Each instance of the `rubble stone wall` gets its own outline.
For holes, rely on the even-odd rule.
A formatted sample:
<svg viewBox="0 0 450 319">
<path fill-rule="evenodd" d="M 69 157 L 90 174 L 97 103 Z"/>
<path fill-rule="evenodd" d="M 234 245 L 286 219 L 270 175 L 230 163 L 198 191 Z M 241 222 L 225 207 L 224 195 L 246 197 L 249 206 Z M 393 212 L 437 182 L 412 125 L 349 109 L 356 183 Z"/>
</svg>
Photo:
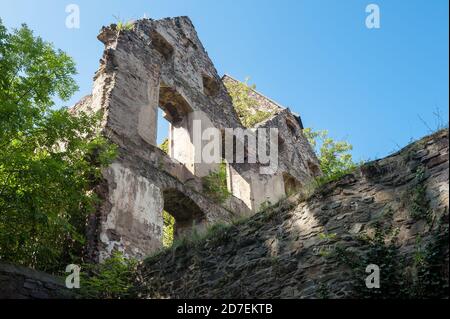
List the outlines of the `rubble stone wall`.
<svg viewBox="0 0 450 319">
<path fill-rule="evenodd" d="M 376 226 L 381 225 L 397 232 L 397 243 L 400 254 L 408 260 L 415 260 L 419 237 L 422 247 L 436 239 L 440 232 L 440 224 L 448 227 L 449 199 L 449 177 L 448 128 L 423 139 L 386 158 L 365 164 L 358 170 L 320 188 L 308 200 L 299 200 L 294 196 L 265 212 L 254 215 L 246 221 L 211 235 L 201 242 L 176 248 L 150 258 L 140 267 L 136 290 L 140 298 L 322 298 L 325 290 L 328 298 L 349 298 L 354 296 L 354 283 L 359 280 L 363 285 L 365 277 L 355 278 L 348 267 L 333 257 L 333 252 L 337 247 L 359 254 L 367 253 L 371 248 L 367 245 L 360 245 L 360 236 L 373 236 Z M 415 216 L 411 193 L 419 187 L 424 186 L 425 196 L 420 204 L 425 205 L 430 215 L 426 218 Z M 448 241 L 437 259 L 444 264 L 443 275 L 448 285 Z M 381 268 L 380 276 L 386 275 Z"/>
<path fill-rule="evenodd" d="M 65 287 L 64 279 L 25 267 L 4 263 L 0 262 L 0 299 L 66 299 L 73 298 L 76 296 L 73 291 Z"/>
</svg>

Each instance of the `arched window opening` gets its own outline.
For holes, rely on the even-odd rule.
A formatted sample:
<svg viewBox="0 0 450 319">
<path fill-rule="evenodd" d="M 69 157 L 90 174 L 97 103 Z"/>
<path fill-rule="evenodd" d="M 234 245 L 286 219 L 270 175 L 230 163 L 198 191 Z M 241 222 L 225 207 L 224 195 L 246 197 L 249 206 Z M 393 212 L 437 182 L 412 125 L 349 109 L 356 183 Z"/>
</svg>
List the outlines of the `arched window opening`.
<svg viewBox="0 0 450 319">
<path fill-rule="evenodd" d="M 202 227 L 205 221 L 205 216 L 203 212 L 194 201 L 181 192 L 175 189 L 168 189 L 163 192 L 164 205 L 163 212 L 164 225 L 163 234 L 163 243 L 166 247 L 172 245 L 173 241 L 180 237 L 189 233 L 195 228 Z"/>
<path fill-rule="evenodd" d="M 189 139 L 188 132 L 182 128 L 187 125 L 186 116 L 187 118 L 188 113 L 192 112 L 192 109 L 188 103 L 179 92 L 175 89 L 162 83 L 159 90 L 158 115 L 158 125 L 157 140 L 159 148 L 172 157 L 184 163 L 183 159 L 176 155 L 181 152 L 183 155 L 183 147 L 187 146 L 186 139 Z M 173 127 L 178 128 L 178 129 L 175 139 L 173 135 Z M 174 153 L 174 146 L 180 148 L 181 146 L 181 151 Z M 178 145 L 174 145 L 174 143 L 178 143 Z"/>
</svg>

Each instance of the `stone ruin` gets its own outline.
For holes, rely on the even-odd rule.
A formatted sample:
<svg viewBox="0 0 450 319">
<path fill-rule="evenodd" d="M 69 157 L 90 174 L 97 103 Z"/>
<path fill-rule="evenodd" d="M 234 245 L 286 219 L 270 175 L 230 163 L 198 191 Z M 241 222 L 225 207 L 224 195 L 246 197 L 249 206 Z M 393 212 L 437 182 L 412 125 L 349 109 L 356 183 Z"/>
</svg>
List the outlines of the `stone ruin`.
<svg viewBox="0 0 450 319">
<path fill-rule="evenodd" d="M 278 168 L 274 174 L 259 174 L 261 164 L 225 162 L 227 174 L 227 187 L 231 195 L 222 203 L 215 202 L 203 190 L 202 178 L 217 170 L 220 164 L 198 163 L 193 159 L 199 150 L 194 148 L 192 127 L 193 121 L 200 120 L 203 128 L 214 127 L 222 131 L 227 128 L 243 128 L 224 83 L 236 80 L 229 76 L 220 77 L 199 39 L 192 23 L 188 17 L 177 17 L 158 20 L 146 19 L 135 21 L 131 30 L 120 29 L 115 25 L 103 27 L 97 38 L 106 46 L 95 76 L 92 94 L 84 98 L 73 107 L 74 112 L 102 112 L 101 133 L 118 146 L 119 155 L 103 173 L 103 182 L 95 188 L 102 200 L 96 213 L 90 217 L 88 228 L 88 257 L 92 260 L 101 262 L 116 250 L 123 252 L 126 256 L 142 258 L 161 248 L 163 232 L 163 209 L 175 218 L 175 237 L 195 227 L 201 229 L 206 225 L 220 221 L 229 222 L 238 217 L 254 214 L 266 203 L 274 203 L 305 186 L 314 177 L 321 174 L 316 156 L 302 132 L 303 126 L 299 116 L 252 89 L 250 96 L 257 101 L 257 109 L 270 110 L 272 115 L 267 119 L 255 125 L 260 128 L 278 128 Z M 167 154 L 157 147 L 157 131 L 158 107 L 169 123 L 169 150 Z"/>
</svg>

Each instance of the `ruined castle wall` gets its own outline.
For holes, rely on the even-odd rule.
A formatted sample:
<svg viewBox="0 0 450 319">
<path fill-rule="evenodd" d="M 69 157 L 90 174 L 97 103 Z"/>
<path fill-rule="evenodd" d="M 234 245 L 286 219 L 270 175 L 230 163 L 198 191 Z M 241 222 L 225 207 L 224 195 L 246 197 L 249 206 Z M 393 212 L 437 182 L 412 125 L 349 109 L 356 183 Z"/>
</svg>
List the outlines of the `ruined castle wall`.
<svg viewBox="0 0 450 319">
<path fill-rule="evenodd" d="M 71 290 L 65 287 L 64 278 L 58 277 L 26 267 L 0 262 L 0 299 L 65 299 L 76 298 L 77 296 L 74 290 Z"/>
<path fill-rule="evenodd" d="M 161 188 L 157 186 L 148 179 L 132 171 L 128 168 L 119 163 L 114 163 L 106 170 L 105 175 L 109 185 L 108 196 L 108 201 L 110 204 L 110 210 L 104 217 L 100 234 L 100 241 L 103 246 L 99 256 L 100 261 L 110 256 L 114 250 L 123 251 L 127 255 L 142 258 L 151 251 L 155 251 L 160 248 L 163 229 L 163 221 L 162 212 L 164 205 L 164 201 Z"/>
<path fill-rule="evenodd" d="M 103 114 L 102 133 L 119 147 L 119 157 L 104 173 L 105 182 L 96 189 L 102 196 L 104 201 L 95 217 L 91 219 L 90 254 L 96 260 L 103 260 L 114 250 L 121 250 L 127 255 L 141 258 L 161 247 L 162 229 L 162 209 L 171 209 L 180 229 L 187 230 L 192 224 L 201 225 L 218 221 L 229 221 L 237 216 L 254 212 L 266 201 L 275 202 L 285 195 L 282 175 L 259 177 L 259 164 L 231 164 L 230 175 L 229 185 L 233 195 L 224 203 L 219 205 L 202 193 L 202 178 L 217 169 L 218 163 L 202 163 L 198 161 L 201 150 L 194 147 L 194 120 L 200 120 L 202 128 L 214 127 L 218 129 L 243 127 L 238 119 L 230 97 L 200 41 L 190 20 L 185 17 L 155 20 L 146 19 L 135 21 L 132 30 L 120 30 L 114 25 L 102 29 L 98 37 L 106 46 L 98 70 L 95 75 L 92 95 L 82 100 L 75 106 L 75 110 L 94 112 L 101 110 Z M 169 157 L 156 148 L 158 109 L 162 110 L 165 118 L 170 122 Z M 296 158 L 289 165 L 297 165 Z M 203 141 L 202 146 L 208 145 L 208 141 Z M 309 177 L 304 174 L 298 178 Z"/>
<path fill-rule="evenodd" d="M 195 175 L 199 177 L 207 176 L 209 173 L 218 169 L 220 161 L 209 163 L 204 162 L 202 159 L 202 151 L 207 144 L 210 143 L 212 138 L 209 140 L 200 140 L 203 132 L 206 129 L 215 127 L 205 112 L 201 111 L 193 111 L 188 114 L 188 116 L 176 125 L 170 125 L 170 150 L 169 155 L 183 164 Z M 194 121 L 200 122 L 201 131 L 194 133 Z M 217 153 L 220 157 L 221 154 L 220 144 Z M 197 136 L 198 141 L 194 141 L 195 133 Z M 221 137 L 217 136 L 217 137 L 220 142 Z M 196 149 L 195 145 L 199 146 Z"/>
<path fill-rule="evenodd" d="M 119 157 L 104 173 L 106 182 L 101 191 L 104 195 L 103 202 L 96 216 L 98 238 L 90 243 L 90 255 L 93 260 L 103 260 L 114 250 L 122 251 L 125 255 L 139 258 L 143 258 L 162 247 L 162 230 L 163 225 L 162 214 L 163 208 L 173 215 L 185 227 L 194 224 L 201 229 L 203 224 L 209 224 L 221 221 L 225 222 L 230 221 L 240 214 L 245 214 L 249 211 L 245 204 L 235 197 L 231 197 L 227 203 L 222 207 L 201 193 L 202 187 L 201 178 L 191 174 L 182 164 L 176 162 L 155 147 L 148 150 L 143 149 L 138 152 L 130 153 L 121 148 Z M 192 203 L 177 208 L 183 212 L 183 216 L 177 216 L 171 209 L 171 205 L 181 203 L 187 200 Z M 167 197 L 167 192 L 179 194 L 177 198 Z M 185 214 L 194 214 L 190 222 Z"/>
<path fill-rule="evenodd" d="M 243 176 L 235 169 L 236 165 L 228 165 L 228 175 L 229 187 L 228 185 L 229 190 L 233 195 L 241 200 L 246 204 L 249 209 L 253 209 L 253 205 L 251 183 L 251 176 Z"/>
<path fill-rule="evenodd" d="M 249 210 L 241 200 L 231 197 L 224 208 L 202 194 L 202 183 L 200 178 L 216 168 L 217 164 L 198 166 L 194 160 L 194 149 L 192 143 L 192 120 L 201 119 L 203 125 L 219 127 L 233 127 L 239 124 L 228 94 L 201 44 L 189 19 L 183 17 L 155 21 L 147 19 L 137 21 L 132 31 L 118 30 L 113 26 L 102 29 L 99 39 L 106 45 L 100 67 L 95 76 L 92 96 L 78 104 L 74 109 L 92 111 L 103 110 L 103 132 L 108 138 L 119 146 L 119 157 L 104 173 L 105 183 L 99 191 L 105 199 L 92 221 L 95 239 L 90 243 L 90 254 L 94 260 L 103 260 L 114 250 L 123 251 L 126 255 L 141 258 L 160 248 L 162 244 L 162 210 L 168 207 L 178 212 L 178 221 L 185 229 L 191 223 L 208 223 L 231 220 L 235 213 L 243 213 Z M 172 158 L 164 155 L 156 148 L 158 107 L 162 108 L 171 125 L 172 144 L 170 154 Z M 183 213 L 183 209 L 193 214 L 191 219 Z M 230 208 L 237 209 L 233 213 Z"/>
<path fill-rule="evenodd" d="M 360 240 L 366 236 L 373 237 L 376 227 L 381 228 L 387 235 L 386 239 L 392 238 L 392 234 L 397 234 L 396 244 L 400 259 L 404 257 L 406 265 L 413 265 L 418 251 L 425 252 L 427 245 L 434 242 L 449 224 L 449 173 L 448 128 L 425 138 L 386 158 L 369 163 L 352 173 L 319 189 L 307 200 L 298 200 L 294 197 L 265 212 L 255 215 L 246 221 L 211 235 L 192 249 L 186 245 L 151 258 L 140 268 L 136 288 L 137 296 L 141 298 L 351 298 L 355 296 L 355 284 L 364 287 L 365 277 L 353 274 L 349 266 L 341 263 L 335 253 L 338 247 L 355 256 L 364 256 L 374 247 Z M 432 267 L 435 275 L 440 271 L 448 286 L 448 266 L 449 258 L 448 239 L 445 246 L 431 252 L 438 254 Z M 412 195 L 423 186 L 425 190 L 425 197 L 419 204 L 426 206 L 429 218 L 415 216 Z M 383 274 L 383 265 L 380 269 L 381 285 L 389 284 Z M 411 272 L 411 268 L 403 267 L 398 271 Z M 408 282 L 403 282 L 401 288 L 407 288 Z M 360 272 L 365 275 L 365 264 Z"/>
<path fill-rule="evenodd" d="M 243 180 L 252 185 L 252 194 L 246 197 L 252 198 L 250 206 L 255 210 L 265 201 L 276 202 L 287 194 L 287 190 L 299 190 L 309 184 L 313 178 L 321 175 L 321 173 L 318 160 L 311 146 L 302 132 L 302 128 L 298 121 L 297 116 L 292 113 L 289 109 L 283 107 L 255 90 L 251 89 L 248 93 L 249 97 L 256 102 L 253 108 L 252 112 L 260 111 L 273 113 L 269 118 L 255 125 L 255 128 L 274 128 L 278 129 L 279 136 L 278 141 L 278 163 L 277 176 L 270 177 L 258 177 L 253 173 L 259 168 L 237 165 L 230 178 L 236 180 L 231 183 L 242 183 Z M 222 78 L 223 83 L 231 82 L 236 83 L 240 83 L 239 81 L 227 75 Z M 281 186 L 281 181 L 289 185 Z M 244 194 L 238 194 L 235 196 L 241 196 Z M 295 183 L 295 187 L 290 186 Z"/>
<path fill-rule="evenodd" d="M 304 135 L 296 119 L 288 109 L 284 109 L 271 118 L 257 125 L 257 127 L 274 128 L 278 128 L 279 138 L 279 156 L 278 160 L 279 166 L 279 171 L 287 173 L 293 177 L 298 181 L 305 186 L 313 178 L 321 175 L 318 159 L 311 146 Z"/>
<path fill-rule="evenodd" d="M 234 195 L 245 203 L 253 213 L 257 212 L 263 206 L 273 204 L 286 197 L 283 177 L 281 173 L 269 174 L 261 174 L 257 165 L 248 166 L 245 170 L 239 171 L 235 169 L 237 165 L 231 166 L 230 164 L 229 169 L 229 189 Z"/>
<path fill-rule="evenodd" d="M 284 182 L 282 174 L 278 173 L 278 174 L 265 175 L 261 174 L 254 174 L 251 178 L 251 188 L 253 191 L 253 201 L 252 206 L 255 211 L 259 211 L 262 207 L 274 204 L 286 197 Z"/>
<path fill-rule="evenodd" d="M 256 112 L 257 110 L 265 112 L 276 112 L 281 110 L 284 109 L 284 108 L 274 101 L 268 98 L 259 92 L 253 89 L 249 91 L 249 97 L 250 97 L 257 102 L 255 106 L 255 109 L 250 111 Z M 241 82 L 228 75 L 224 75 L 221 80 L 225 83 L 229 82 L 233 83 L 237 83 Z"/>
</svg>

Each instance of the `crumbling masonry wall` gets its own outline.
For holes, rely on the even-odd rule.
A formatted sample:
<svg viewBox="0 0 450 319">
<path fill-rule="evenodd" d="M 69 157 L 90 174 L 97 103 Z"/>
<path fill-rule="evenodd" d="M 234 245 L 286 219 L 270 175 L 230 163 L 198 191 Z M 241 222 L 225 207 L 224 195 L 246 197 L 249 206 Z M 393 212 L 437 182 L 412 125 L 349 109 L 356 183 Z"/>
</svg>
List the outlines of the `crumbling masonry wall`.
<svg viewBox="0 0 450 319">
<path fill-rule="evenodd" d="M 449 202 L 449 159 L 448 128 L 412 144 L 386 158 L 371 162 L 336 181 L 327 184 L 319 189 L 307 200 L 299 200 L 294 195 L 273 208 L 253 216 L 247 220 L 212 234 L 203 241 L 194 243 L 195 250 L 188 244 L 152 257 L 139 267 L 136 283 L 136 293 L 139 298 L 305 298 L 357 298 L 355 286 L 365 287 L 366 276 L 355 275 L 349 266 L 341 262 L 337 255 L 338 248 L 356 256 L 364 256 L 375 249 L 361 238 L 373 238 L 376 229 L 381 229 L 389 235 L 387 239 L 396 234 L 400 272 L 412 272 L 411 266 L 417 258 L 418 252 L 425 253 L 429 244 L 435 242 L 439 235 L 445 236 L 445 225 L 448 232 Z M 430 251 L 436 256 L 437 263 L 431 265 L 433 274 L 441 276 L 448 285 L 449 246 L 447 238 L 439 249 Z M 421 185 L 425 188 L 422 205 L 426 205 L 429 216 L 425 218 L 415 215 L 411 192 Z M 381 265 L 381 286 L 393 283 L 383 275 L 389 265 L 388 257 L 385 264 Z M 405 290 L 412 286 L 410 282 L 404 281 L 401 288 Z M 365 275 L 365 263 L 360 272 Z M 433 282 L 434 288 L 440 287 Z"/>
<path fill-rule="evenodd" d="M 194 160 L 196 152 L 193 141 L 193 120 L 200 120 L 203 128 L 214 127 L 222 130 L 226 128 L 242 128 L 227 90 L 202 45 L 190 20 L 186 16 L 159 20 L 144 19 L 134 22 L 132 30 L 119 29 L 114 25 L 102 28 L 98 38 L 105 46 L 99 69 L 95 74 L 93 92 L 74 106 L 74 111 L 102 112 L 103 119 L 101 127 L 103 134 L 119 147 L 119 156 L 104 172 L 104 181 L 96 189 L 103 201 L 96 214 L 91 216 L 89 224 L 89 255 L 91 259 L 101 261 L 108 257 L 114 250 L 122 251 L 125 255 L 141 258 L 161 248 L 163 226 L 162 209 L 168 210 L 175 218 L 177 234 L 187 231 L 194 226 L 200 228 L 207 224 L 219 221 L 229 221 L 238 216 L 254 213 L 269 195 L 275 203 L 286 194 L 284 181 L 286 173 L 303 182 L 312 176 L 308 167 L 298 166 L 295 158 L 284 159 L 280 169 L 271 176 L 259 177 L 255 175 L 259 168 L 259 164 L 228 164 L 228 184 L 232 194 L 224 203 L 219 204 L 203 193 L 202 178 L 218 168 L 218 164 L 198 163 Z M 169 155 L 165 154 L 156 146 L 158 109 L 162 110 L 170 124 L 169 135 Z M 310 154 L 310 148 L 308 143 L 307 147 L 298 149 L 299 154 Z M 240 177 L 241 184 L 232 182 Z M 269 123 L 276 124 L 276 118 Z"/>
</svg>

